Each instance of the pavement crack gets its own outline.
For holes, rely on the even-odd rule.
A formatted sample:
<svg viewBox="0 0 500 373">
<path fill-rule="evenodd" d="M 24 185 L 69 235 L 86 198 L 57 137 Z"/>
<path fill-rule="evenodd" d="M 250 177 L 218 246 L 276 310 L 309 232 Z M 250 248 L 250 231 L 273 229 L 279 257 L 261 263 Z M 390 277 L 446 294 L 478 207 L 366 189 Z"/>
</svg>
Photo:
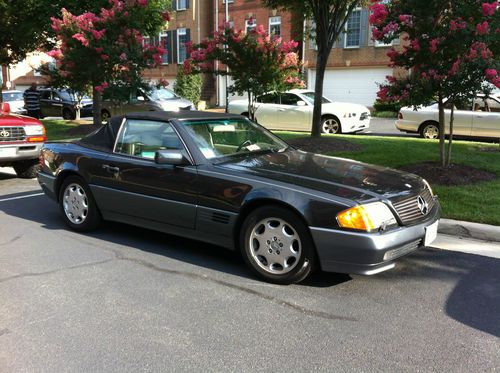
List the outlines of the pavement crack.
<svg viewBox="0 0 500 373">
<path fill-rule="evenodd" d="M 14 236 L 14 237 L 5 242 L 0 243 L 0 246 L 4 246 L 12 243 L 18 240 L 23 236 L 19 235 L 18 236 Z"/>
<path fill-rule="evenodd" d="M 13 280 L 21 278 L 32 277 L 43 276 L 52 274 L 64 271 L 94 266 L 107 263 L 118 259 L 115 257 L 108 259 L 104 260 L 95 262 L 85 263 L 77 265 L 67 267 L 59 268 L 53 270 L 42 272 L 31 272 L 18 274 L 13 276 L 7 277 L 0 279 L 0 283 L 2 283 Z"/>
<path fill-rule="evenodd" d="M 11 331 L 9 329 L 5 328 L 4 329 L 0 329 L 0 336 L 1 336 L 11 333 Z"/>
<path fill-rule="evenodd" d="M 305 314 L 309 316 L 332 320 L 337 320 L 355 322 L 359 320 L 355 318 L 343 316 L 315 310 L 312 310 L 298 305 L 252 289 L 225 281 L 212 278 L 208 276 L 189 272 L 162 268 L 143 260 L 126 257 L 123 256 L 120 260 L 129 261 L 140 265 L 152 270 L 165 273 L 187 277 L 192 279 L 208 281 L 216 284 L 247 293 L 260 298 Z"/>
</svg>

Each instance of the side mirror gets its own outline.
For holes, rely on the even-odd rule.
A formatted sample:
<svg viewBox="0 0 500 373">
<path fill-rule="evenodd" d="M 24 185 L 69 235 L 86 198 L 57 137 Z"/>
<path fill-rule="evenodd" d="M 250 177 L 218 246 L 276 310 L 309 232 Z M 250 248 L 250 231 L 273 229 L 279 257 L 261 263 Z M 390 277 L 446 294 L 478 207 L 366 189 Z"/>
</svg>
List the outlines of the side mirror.
<svg viewBox="0 0 500 373">
<path fill-rule="evenodd" d="M 1 105 L 1 112 L 8 114 L 11 111 L 10 104 L 6 102 L 3 102 Z"/>
<path fill-rule="evenodd" d="M 306 106 L 306 102 L 305 102 L 301 100 L 299 101 L 297 101 L 297 106 L 304 107 L 302 106 Z"/>
<path fill-rule="evenodd" d="M 165 164 L 177 166 L 187 165 L 191 163 L 189 161 L 183 150 L 160 150 L 155 153 L 155 163 L 160 164 Z"/>
<path fill-rule="evenodd" d="M 137 99 L 139 101 L 145 101 L 145 97 L 143 96 L 138 96 Z"/>
</svg>

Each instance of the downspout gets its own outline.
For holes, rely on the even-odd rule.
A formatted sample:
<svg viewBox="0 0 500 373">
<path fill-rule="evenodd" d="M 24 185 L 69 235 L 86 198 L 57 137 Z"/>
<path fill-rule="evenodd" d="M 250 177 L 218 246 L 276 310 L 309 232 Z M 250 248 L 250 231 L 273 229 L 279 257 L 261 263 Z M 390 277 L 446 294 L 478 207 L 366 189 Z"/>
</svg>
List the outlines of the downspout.
<svg viewBox="0 0 500 373">
<path fill-rule="evenodd" d="M 213 3 L 215 3 L 215 16 L 216 14 L 215 21 L 215 31 L 218 31 L 219 27 L 219 7 L 218 0 L 217 0 Z M 220 77 L 217 73 L 216 78 L 216 106 L 220 106 L 219 94 L 220 94 L 219 90 L 220 78 Z M 215 63 L 215 69 L 217 72 L 219 67 L 219 63 L 217 60 Z"/>
</svg>

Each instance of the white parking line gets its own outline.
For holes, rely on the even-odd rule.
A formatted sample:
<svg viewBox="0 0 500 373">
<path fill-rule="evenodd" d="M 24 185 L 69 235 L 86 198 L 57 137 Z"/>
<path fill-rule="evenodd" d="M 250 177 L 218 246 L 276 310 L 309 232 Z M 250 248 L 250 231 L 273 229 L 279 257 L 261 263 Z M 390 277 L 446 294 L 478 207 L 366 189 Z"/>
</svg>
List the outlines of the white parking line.
<svg viewBox="0 0 500 373">
<path fill-rule="evenodd" d="M 40 196 L 45 194 L 43 193 L 35 193 L 37 194 L 33 194 L 21 196 L 8 198 L 2 199 L 0 199 L 0 202 L 3 202 L 15 200 L 28 198 Z"/>
</svg>

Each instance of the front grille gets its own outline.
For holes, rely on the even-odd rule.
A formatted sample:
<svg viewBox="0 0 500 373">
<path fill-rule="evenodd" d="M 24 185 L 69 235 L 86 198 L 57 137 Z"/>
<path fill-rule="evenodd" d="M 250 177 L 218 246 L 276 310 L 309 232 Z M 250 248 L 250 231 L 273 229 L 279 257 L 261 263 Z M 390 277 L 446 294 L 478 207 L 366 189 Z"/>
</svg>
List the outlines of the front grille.
<svg viewBox="0 0 500 373">
<path fill-rule="evenodd" d="M 24 141 L 26 137 L 25 131 L 23 127 L 2 127 L 4 126 L 0 127 L 0 142 L 9 142 Z"/>
<path fill-rule="evenodd" d="M 386 261 L 394 259 L 402 256 L 416 250 L 422 244 L 422 240 L 418 240 L 407 244 L 399 248 L 387 251 L 384 256 L 384 261 Z"/>
<path fill-rule="evenodd" d="M 435 204 L 435 200 L 431 194 L 430 190 L 426 188 L 418 195 L 412 195 L 414 196 L 392 203 L 397 213 L 403 224 L 409 224 L 415 221 L 419 220 L 423 218 L 434 208 Z M 427 212 L 424 214 L 419 206 L 419 198 L 420 196 L 427 205 Z"/>
<path fill-rule="evenodd" d="M 361 114 L 360 120 L 365 120 L 369 118 L 369 113 L 367 112 L 365 112 Z"/>
</svg>

